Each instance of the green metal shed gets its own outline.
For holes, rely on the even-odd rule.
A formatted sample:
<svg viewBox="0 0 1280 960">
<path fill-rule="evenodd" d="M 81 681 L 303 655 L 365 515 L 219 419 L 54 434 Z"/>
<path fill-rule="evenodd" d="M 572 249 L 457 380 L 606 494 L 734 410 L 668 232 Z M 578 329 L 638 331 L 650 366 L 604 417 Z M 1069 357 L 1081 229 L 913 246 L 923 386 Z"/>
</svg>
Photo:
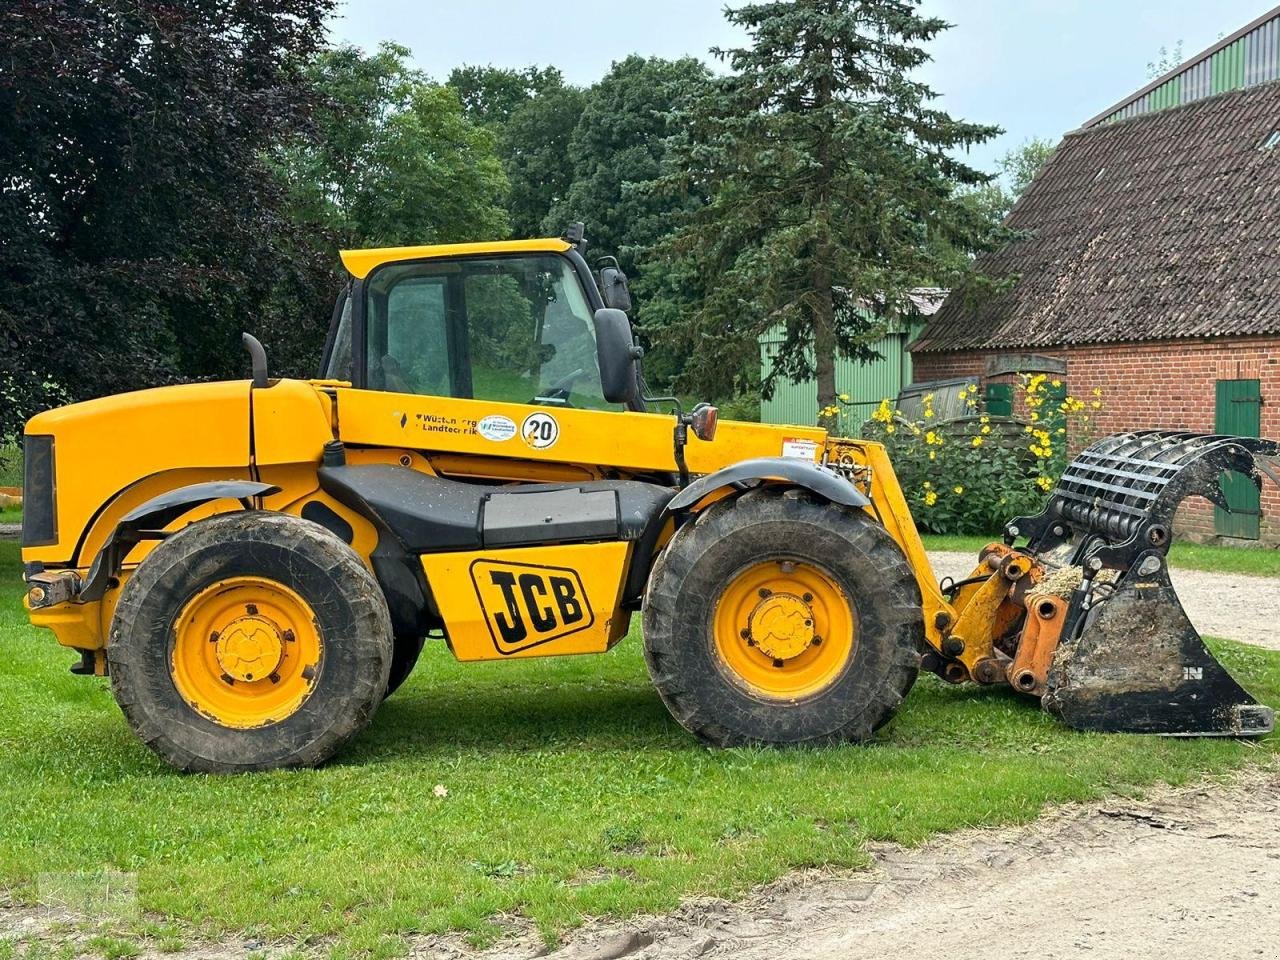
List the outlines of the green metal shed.
<svg viewBox="0 0 1280 960">
<path fill-rule="evenodd" d="M 893 324 L 885 334 L 870 345 L 880 358 L 863 363 L 837 358 L 836 367 L 837 391 L 850 397 L 845 416 L 852 416 L 856 428 L 883 398 L 895 398 L 901 390 L 912 382 L 912 360 L 906 348 L 923 327 L 924 321 L 938 309 L 947 291 L 935 288 L 921 288 L 910 295 L 918 315 Z M 771 399 L 761 401 L 760 420 L 765 423 L 811 425 L 816 423 L 818 415 L 816 380 L 798 382 L 778 379 Z M 769 375 L 773 359 L 784 337 L 781 327 L 771 329 L 760 337 L 761 377 Z"/>
</svg>

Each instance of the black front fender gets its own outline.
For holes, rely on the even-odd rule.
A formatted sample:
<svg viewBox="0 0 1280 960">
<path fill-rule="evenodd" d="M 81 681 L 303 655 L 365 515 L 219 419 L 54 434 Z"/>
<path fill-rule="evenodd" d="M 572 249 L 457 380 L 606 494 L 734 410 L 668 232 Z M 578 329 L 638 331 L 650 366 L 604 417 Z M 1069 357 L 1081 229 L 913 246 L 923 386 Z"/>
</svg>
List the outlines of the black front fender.
<svg viewBox="0 0 1280 960">
<path fill-rule="evenodd" d="M 831 502 L 848 507 L 859 508 L 869 505 L 871 500 L 835 470 L 808 461 L 782 457 L 767 457 L 746 460 L 697 479 L 682 490 L 671 500 L 666 509 L 666 515 L 678 514 L 689 509 L 709 494 L 726 487 L 745 490 L 758 483 L 777 483 L 805 488 Z"/>
<path fill-rule="evenodd" d="M 232 480 L 198 483 L 170 490 L 147 501 L 128 512 L 118 523 L 93 561 L 88 575 L 78 595 L 79 600 L 89 602 L 102 599 L 111 578 L 117 575 L 126 556 L 149 532 L 161 530 L 179 517 L 198 506 L 220 499 L 237 499 L 247 510 L 251 499 L 279 492 L 280 488 L 273 485 L 254 481 Z"/>
</svg>

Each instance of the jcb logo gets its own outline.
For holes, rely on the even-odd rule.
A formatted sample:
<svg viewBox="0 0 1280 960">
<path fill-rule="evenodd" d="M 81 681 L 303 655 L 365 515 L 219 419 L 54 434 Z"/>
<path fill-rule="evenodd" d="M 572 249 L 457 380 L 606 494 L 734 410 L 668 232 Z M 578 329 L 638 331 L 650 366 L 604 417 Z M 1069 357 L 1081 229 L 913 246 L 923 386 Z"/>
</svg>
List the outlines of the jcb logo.
<svg viewBox="0 0 1280 960">
<path fill-rule="evenodd" d="M 573 569 L 535 565 L 478 560 L 471 564 L 470 573 L 495 646 L 500 653 L 511 654 L 591 627 L 595 620 L 580 577 Z"/>
</svg>

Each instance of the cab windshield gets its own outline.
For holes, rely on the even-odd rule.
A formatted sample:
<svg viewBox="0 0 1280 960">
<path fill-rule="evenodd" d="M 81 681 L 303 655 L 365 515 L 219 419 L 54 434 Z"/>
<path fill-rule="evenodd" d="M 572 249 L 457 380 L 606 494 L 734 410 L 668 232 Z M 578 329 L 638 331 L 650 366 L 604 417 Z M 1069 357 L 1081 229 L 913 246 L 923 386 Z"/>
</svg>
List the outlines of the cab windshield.
<svg viewBox="0 0 1280 960">
<path fill-rule="evenodd" d="M 591 311 L 571 262 L 553 253 L 389 264 L 374 271 L 364 285 L 367 346 L 363 381 L 367 388 L 400 393 L 606 409 L 617 408 L 602 398 Z M 352 379 L 351 321 L 348 307 L 340 319 L 326 376 L 335 379 Z"/>
</svg>

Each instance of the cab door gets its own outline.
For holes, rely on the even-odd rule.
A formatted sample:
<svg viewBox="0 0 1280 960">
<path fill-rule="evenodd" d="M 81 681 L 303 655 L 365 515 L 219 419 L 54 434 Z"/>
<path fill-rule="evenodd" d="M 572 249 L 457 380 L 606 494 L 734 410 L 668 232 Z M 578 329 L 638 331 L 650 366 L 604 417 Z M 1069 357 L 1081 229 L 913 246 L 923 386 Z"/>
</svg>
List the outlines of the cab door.
<svg viewBox="0 0 1280 960">
<path fill-rule="evenodd" d="M 597 364 L 593 320 L 595 291 L 584 284 L 582 267 L 565 254 L 552 251 L 423 259 L 386 263 L 372 270 L 355 290 L 349 372 L 353 391 L 339 391 L 339 436 L 353 443 L 402 446 L 439 453 L 559 460 L 565 426 L 571 422 L 578 437 L 613 433 L 613 418 L 624 413 L 623 407 L 604 401 Z M 388 436 L 388 424 L 395 421 L 397 437 Z"/>
</svg>

